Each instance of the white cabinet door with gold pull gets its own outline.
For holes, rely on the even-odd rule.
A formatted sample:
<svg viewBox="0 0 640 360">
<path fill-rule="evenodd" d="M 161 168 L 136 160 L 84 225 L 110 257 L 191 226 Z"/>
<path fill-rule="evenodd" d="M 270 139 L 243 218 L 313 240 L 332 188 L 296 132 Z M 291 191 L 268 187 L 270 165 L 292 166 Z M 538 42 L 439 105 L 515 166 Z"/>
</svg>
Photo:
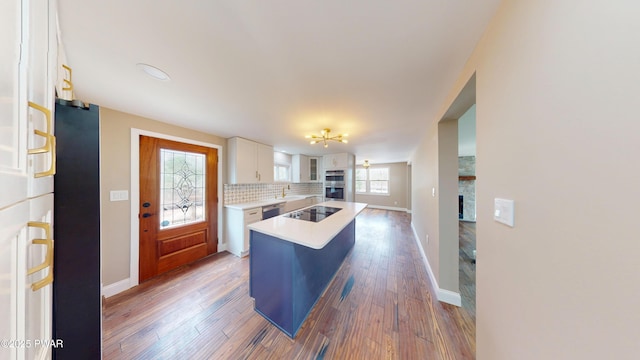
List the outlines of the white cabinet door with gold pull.
<svg viewBox="0 0 640 360">
<path fill-rule="evenodd" d="M 3 320 L 0 325 L 0 359 L 49 359 L 51 355 L 52 288 L 53 276 L 53 223 L 53 193 L 25 201 L 0 211 L 0 316 Z"/>
<path fill-rule="evenodd" d="M 53 188 L 53 176 L 55 172 L 55 143 L 53 119 L 55 81 L 57 77 L 56 66 L 56 55 L 57 45 L 55 23 L 55 9 L 49 9 L 54 5 L 48 0 L 28 0 L 27 26 L 28 48 L 23 52 L 22 61 L 27 63 L 26 90 L 28 125 L 28 168 L 29 177 L 28 196 L 33 197 L 52 192 Z"/>
<path fill-rule="evenodd" d="M 0 359 L 20 359 L 25 357 L 18 357 L 20 345 L 18 319 L 19 314 L 18 310 L 19 294 L 18 290 L 21 274 L 23 279 L 26 272 L 26 264 L 18 255 L 20 244 L 25 244 L 27 240 L 28 228 L 29 204 L 25 201 L 4 209 L 0 211 L 0 320 L 0 342 Z"/>
<path fill-rule="evenodd" d="M 47 342 L 52 340 L 52 288 L 54 263 L 53 250 L 54 243 L 53 234 L 53 193 L 29 200 L 30 211 L 27 240 L 19 250 L 19 256 L 24 256 L 26 273 L 19 283 L 18 294 L 24 299 L 17 304 L 23 304 L 25 312 L 18 311 L 24 317 L 19 317 L 18 326 L 23 338 L 31 340 L 31 346 L 25 347 L 25 359 L 47 359 L 51 357 L 51 345 Z"/>
<path fill-rule="evenodd" d="M 56 9 L 54 0 L 1 0 L 0 5 L 0 42 L 4 50 L 0 53 L 0 182 L 2 189 L 0 196 L 0 339 L 0 359 L 47 359 L 51 357 L 50 346 L 40 341 L 51 341 L 51 333 L 53 257 L 52 223 L 53 201 L 53 175 L 55 171 L 55 147 L 53 111 L 56 48 L 55 29 Z"/>
<path fill-rule="evenodd" d="M 27 197 L 27 191 L 26 138 L 27 129 L 25 120 L 26 116 L 26 107 L 21 106 L 22 102 L 26 104 L 25 93 L 25 87 L 21 81 L 26 75 L 25 67 L 20 64 L 23 31 L 22 10 L 21 1 L 11 0 L 7 1 L 3 0 L 0 4 L 0 43 L 2 47 L 0 54 L 0 183 L 3 189 L 0 193 L 0 209 L 23 200 Z"/>
</svg>

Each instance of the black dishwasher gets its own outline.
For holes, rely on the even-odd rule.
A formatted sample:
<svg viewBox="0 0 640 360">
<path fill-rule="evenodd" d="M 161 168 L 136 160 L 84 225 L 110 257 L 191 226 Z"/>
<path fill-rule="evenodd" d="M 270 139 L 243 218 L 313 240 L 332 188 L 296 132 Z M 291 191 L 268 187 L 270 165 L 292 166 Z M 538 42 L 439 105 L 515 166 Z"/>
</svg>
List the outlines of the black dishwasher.
<svg viewBox="0 0 640 360">
<path fill-rule="evenodd" d="M 284 207 L 284 203 L 276 203 L 278 204 L 274 204 L 262 207 L 262 220 L 264 220 L 277 216 L 281 214 Z"/>
</svg>

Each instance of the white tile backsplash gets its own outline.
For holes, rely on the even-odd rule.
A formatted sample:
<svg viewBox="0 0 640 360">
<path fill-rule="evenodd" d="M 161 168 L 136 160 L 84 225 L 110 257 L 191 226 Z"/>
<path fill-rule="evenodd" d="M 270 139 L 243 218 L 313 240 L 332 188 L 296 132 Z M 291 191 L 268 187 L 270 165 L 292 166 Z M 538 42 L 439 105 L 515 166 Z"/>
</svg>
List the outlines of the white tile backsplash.
<svg viewBox="0 0 640 360">
<path fill-rule="evenodd" d="M 281 197 L 283 188 L 285 189 L 285 193 L 289 195 L 298 195 L 317 194 L 322 195 L 323 191 L 323 183 L 280 183 L 278 184 L 224 184 L 223 190 L 224 194 L 224 204 L 232 204 L 250 202 L 273 199 L 277 197 Z"/>
</svg>

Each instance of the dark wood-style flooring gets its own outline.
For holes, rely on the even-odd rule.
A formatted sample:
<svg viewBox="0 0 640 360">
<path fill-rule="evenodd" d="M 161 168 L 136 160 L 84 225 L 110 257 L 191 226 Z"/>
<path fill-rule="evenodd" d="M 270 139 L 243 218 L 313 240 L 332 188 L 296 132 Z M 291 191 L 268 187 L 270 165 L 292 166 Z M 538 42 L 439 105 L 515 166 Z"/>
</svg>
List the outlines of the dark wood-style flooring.
<svg viewBox="0 0 640 360">
<path fill-rule="evenodd" d="M 355 246 L 306 320 L 295 339 L 290 339 L 253 310 L 253 300 L 248 296 L 249 273 L 249 259 L 235 257 L 225 252 L 220 253 L 160 276 L 104 301 L 103 314 L 103 359 L 456 359 L 475 359 L 475 321 L 465 309 L 437 302 L 410 226 L 410 215 L 402 212 L 368 209 L 357 217 Z"/>
</svg>

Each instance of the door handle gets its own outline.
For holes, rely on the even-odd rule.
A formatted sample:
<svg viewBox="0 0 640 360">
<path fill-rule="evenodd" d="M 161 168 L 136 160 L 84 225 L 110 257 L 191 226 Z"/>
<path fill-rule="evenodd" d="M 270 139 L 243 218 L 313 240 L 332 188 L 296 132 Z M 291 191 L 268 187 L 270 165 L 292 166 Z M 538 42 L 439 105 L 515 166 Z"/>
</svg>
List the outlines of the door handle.
<svg viewBox="0 0 640 360">
<path fill-rule="evenodd" d="M 147 218 L 153 215 L 154 214 L 148 213 L 143 213 L 142 216 L 143 218 Z"/>
</svg>

